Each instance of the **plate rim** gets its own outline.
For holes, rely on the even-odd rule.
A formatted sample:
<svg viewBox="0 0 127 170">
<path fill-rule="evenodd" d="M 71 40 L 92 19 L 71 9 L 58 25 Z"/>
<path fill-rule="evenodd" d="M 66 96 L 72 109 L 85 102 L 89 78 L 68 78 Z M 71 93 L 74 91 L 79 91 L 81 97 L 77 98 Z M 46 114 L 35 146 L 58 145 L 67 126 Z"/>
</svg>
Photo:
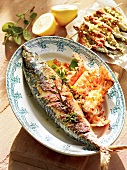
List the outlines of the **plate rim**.
<svg viewBox="0 0 127 170">
<path fill-rule="evenodd" d="M 70 41 L 75 44 L 77 44 L 83 48 L 84 48 L 91 52 L 91 54 L 96 56 L 106 67 L 111 74 L 115 76 L 115 75 L 111 69 L 104 61 L 101 57 L 94 52 L 89 49 L 86 47 L 78 43 L 63 37 L 55 36 L 44 36 L 42 37 L 38 37 L 31 40 L 27 42 L 26 42 L 19 47 L 14 53 L 11 58 L 8 64 L 7 70 L 6 73 L 6 88 L 8 97 L 10 104 L 10 105 L 14 114 L 15 114 L 15 116 L 18 120 L 24 129 L 35 139 L 40 143 L 49 148 L 59 153 L 66 154 L 64 155 L 79 156 L 85 156 L 87 155 L 82 153 L 80 154 L 74 154 L 73 152 L 71 153 L 61 151 L 57 150 L 50 146 L 51 147 L 49 147 L 36 138 L 26 127 L 24 127 L 21 121 L 22 120 L 19 120 L 16 114 L 12 105 L 11 99 L 9 95 L 8 82 L 8 76 L 9 68 L 11 68 L 11 64 L 15 61 L 15 56 L 18 52 L 19 51 L 20 51 L 23 45 L 26 45 L 36 40 L 45 39 L 45 38 L 48 39 L 48 38 L 53 39 L 51 38 L 59 39 L 65 41 Z M 122 96 L 123 100 L 123 121 L 121 127 L 119 128 L 119 132 L 111 144 L 117 139 L 121 132 L 123 128 L 123 126 L 125 121 L 126 109 L 125 101 L 123 92 L 120 84 L 116 77 L 113 77 L 115 80 L 117 84 L 117 85 L 121 91 L 120 92 Z M 92 153 L 88 155 L 92 155 L 97 153 L 99 152 L 92 152 Z"/>
</svg>

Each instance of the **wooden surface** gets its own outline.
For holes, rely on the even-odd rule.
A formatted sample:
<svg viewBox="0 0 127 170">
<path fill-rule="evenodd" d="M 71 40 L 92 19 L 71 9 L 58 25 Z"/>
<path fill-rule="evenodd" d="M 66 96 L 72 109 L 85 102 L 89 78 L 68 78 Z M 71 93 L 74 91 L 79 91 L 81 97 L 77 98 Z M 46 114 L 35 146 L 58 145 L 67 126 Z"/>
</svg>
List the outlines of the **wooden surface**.
<svg viewBox="0 0 127 170">
<path fill-rule="evenodd" d="M 11 109 L 7 96 L 6 89 L 6 71 L 8 63 L 14 51 L 19 47 L 11 42 L 8 42 L 6 46 L 2 45 L 4 35 L 0 29 L 0 88 L 0 170 L 7 170 L 5 169 L 14 170 L 68 170 L 66 169 L 75 170 L 92 170 L 94 169 L 99 170 L 99 155 L 96 155 L 88 157 L 77 157 L 65 156 L 50 150 L 39 143 L 34 139 L 22 128 Z M 15 21 L 16 17 L 14 16 L 18 13 L 21 13 L 35 6 L 35 10 L 38 14 L 38 16 L 45 12 L 49 12 L 52 5 L 59 4 L 75 4 L 81 9 L 85 7 L 89 7 L 95 0 L 92 0 L 84 2 L 84 0 L 69 0 L 71 1 L 63 0 L 56 1 L 50 0 L 37 0 L 39 1 L 29 0 L 26 1 L 22 0 L 13 0 L 13 4 L 11 0 L 6 1 L 2 0 L 0 2 L 0 25 L 2 26 L 5 22 L 10 21 Z M 112 154 L 109 170 L 127 170 L 127 154 L 126 150 L 121 152 Z M 126 104 L 127 106 L 127 72 L 119 67 L 111 64 L 112 71 L 113 70 L 119 78 L 119 81 L 123 90 L 124 96 L 125 96 Z M 115 144 L 127 144 L 127 117 L 126 117 L 124 126 L 122 132 L 118 138 L 115 142 Z M 58 28 L 56 35 L 62 36 L 66 36 L 65 28 L 59 27 Z M 127 0 L 122 0 L 123 4 L 121 6 L 127 17 L 127 13 L 126 9 L 127 5 Z M 116 0 L 116 3 L 120 4 L 121 0 Z"/>
</svg>

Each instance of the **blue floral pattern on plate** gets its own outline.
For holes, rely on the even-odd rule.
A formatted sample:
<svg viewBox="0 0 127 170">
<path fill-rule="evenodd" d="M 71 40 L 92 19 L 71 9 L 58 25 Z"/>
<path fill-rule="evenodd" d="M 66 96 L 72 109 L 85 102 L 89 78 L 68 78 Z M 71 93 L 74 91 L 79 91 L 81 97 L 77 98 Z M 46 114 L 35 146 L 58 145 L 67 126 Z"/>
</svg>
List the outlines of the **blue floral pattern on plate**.
<svg viewBox="0 0 127 170">
<path fill-rule="evenodd" d="M 49 119 L 44 110 L 37 104 L 30 91 L 24 78 L 22 70 L 22 57 L 21 53 L 22 49 L 22 46 L 20 46 L 13 55 L 9 63 L 6 75 L 6 87 L 10 104 L 15 115 L 23 127 L 38 141 L 47 147 L 61 153 L 69 155 L 80 156 L 95 154 L 97 151 L 90 151 L 81 144 L 73 139 L 67 136 L 61 129 L 58 132 L 58 127 Z M 48 36 L 36 38 L 25 43 L 24 45 L 30 47 L 34 51 L 40 55 L 41 59 L 45 61 L 50 59 L 57 58 L 64 61 L 69 61 L 74 51 L 82 56 L 84 60 L 85 66 L 89 69 L 96 68 L 103 64 L 108 70 L 115 82 L 113 87 L 111 88 L 106 96 L 106 103 L 104 107 L 107 111 L 106 110 L 106 114 L 109 118 L 111 120 L 110 127 L 99 139 L 100 143 L 104 145 L 109 145 L 113 143 L 121 132 L 124 123 L 125 115 L 125 109 L 126 111 L 124 97 L 119 83 L 111 69 L 108 66 L 100 57 L 93 52 L 87 48 L 78 43 L 72 41 L 65 38 L 54 36 Z"/>
</svg>

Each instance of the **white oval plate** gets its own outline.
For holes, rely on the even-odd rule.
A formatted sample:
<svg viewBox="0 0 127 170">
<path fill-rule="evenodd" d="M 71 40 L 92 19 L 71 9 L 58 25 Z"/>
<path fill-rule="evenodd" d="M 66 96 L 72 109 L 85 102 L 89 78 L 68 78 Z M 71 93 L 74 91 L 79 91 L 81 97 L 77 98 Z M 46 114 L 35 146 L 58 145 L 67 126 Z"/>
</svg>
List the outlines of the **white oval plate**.
<svg viewBox="0 0 127 170">
<path fill-rule="evenodd" d="M 9 63 L 6 76 L 6 86 L 9 100 L 13 111 L 15 115 L 21 124 L 26 130 L 30 134 L 38 141 L 42 144 L 51 149 L 57 152 L 64 154 L 76 156 L 81 156 L 95 154 L 97 151 L 90 151 L 81 144 L 75 140 L 66 135 L 63 131 L 52 122 L 45 112 L 37 103 L 31 94 L 23 75 L 22 68 L 22 57 L 21 53 L 22 49 L 22 46 L 16 50 Z M 114 74 L 104 61 L 98 56 L 90 50 L 78 43 L 69 40 L 65 38 L 54 36 L 49 36 L 51 37 L 45 36 L 47 37 L 40 37 L 29 41 L 24 44 L 33 50 L 33 51 L 38 53 L 44 61 L 56 58 L 60 60 L 69 62 L 74 51 L 82 56 L 84 60 L 85 65 L 88 69 L 92 69 L 102 65 L 106 67 L 113 78 L 115 82 L 114 86 L 111 88 L 106 96 L 105 101 L 103 107 L 106 113 L 106 116 L 111 120 L 110 127 L 98 138 L 102 145 L 111 145 L 116 139 L 120 133 L 122 129 L 124 123 L 125 113 L 125 103 L 122 91 L 119 83 Z"/>
</svg>

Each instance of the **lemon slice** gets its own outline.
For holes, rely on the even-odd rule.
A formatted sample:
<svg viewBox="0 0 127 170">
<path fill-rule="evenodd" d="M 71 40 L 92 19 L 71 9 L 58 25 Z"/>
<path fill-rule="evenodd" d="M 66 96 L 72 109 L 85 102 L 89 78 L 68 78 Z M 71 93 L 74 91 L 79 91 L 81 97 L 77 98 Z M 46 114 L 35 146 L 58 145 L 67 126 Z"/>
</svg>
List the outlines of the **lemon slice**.
<svg viewBox="0 0 127 170">
<path fill-rule="evenodd" d="M 34 23 L 32 28 L 32 32 L 37 35 L 42 36 L 49 36 L 54 34 L 56 30 L 56 22 L 53 14 L 51 13 L 44 13 L 46 14 L 42 14 Z"/>
<path fill-rule="evenodd" d="M 77 15 L 78 11 L 78 9 L 76 5 L 58 5 L 51 7 L 51 11 L 59 25 L 64 26 L 71 22 Z"/>
</svg>

